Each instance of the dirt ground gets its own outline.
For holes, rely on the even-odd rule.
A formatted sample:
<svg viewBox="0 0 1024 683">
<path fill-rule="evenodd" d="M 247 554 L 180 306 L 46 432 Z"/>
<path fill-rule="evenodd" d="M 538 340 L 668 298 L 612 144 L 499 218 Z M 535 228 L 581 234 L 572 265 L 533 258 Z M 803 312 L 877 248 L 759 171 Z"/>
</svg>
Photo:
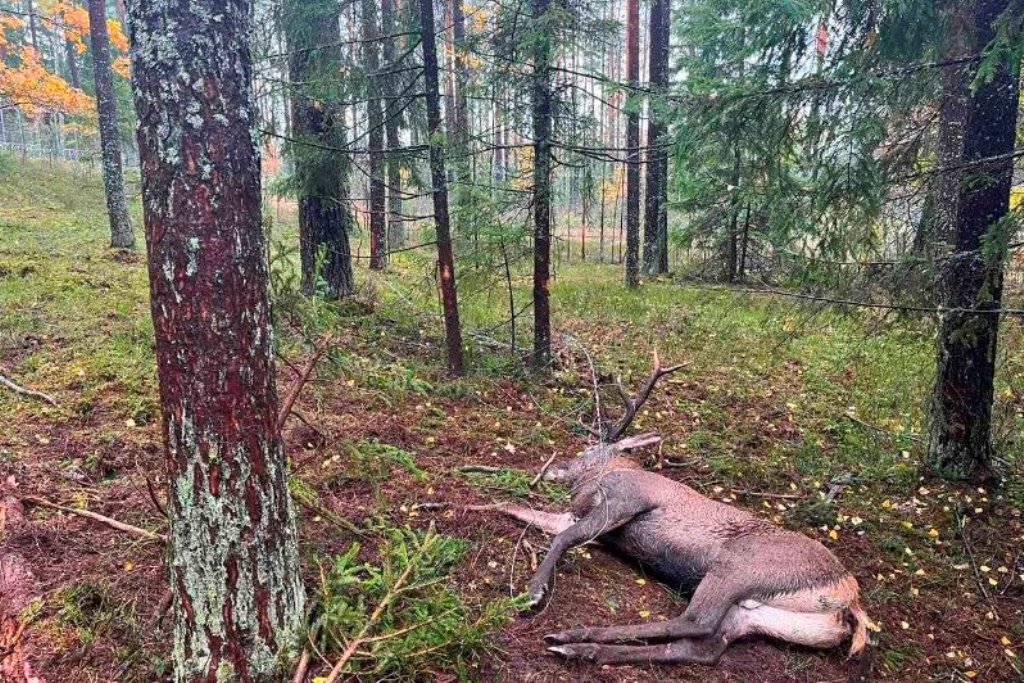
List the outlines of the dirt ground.
<svg viewBox="0 0 1024 683">
<path fill-rule="evenodd" d="M 1021 583 L 1003 575 L 983 600 L 971 576 L 964 576 L 956 591 L 922 591 L 911 612 L 878 588 L 905 593 L 914 577 L 879 556 L 865 538 L 852 535 L 832 549 L 862 582 L 871 616 L 885 628 L 875 637 L 887 645 L 881 662 L 876 647 L 859 660 L 847 660 L 843 651 L 818 653 L 758 641 L 732 646 L 717 667 L 598 667 L 561 661 L 547 654 L 540 638 L 548 632 L 586 624 L 608 625 L 671 617 L 684 608 L 681 598 L 595 547 L 572 552 L 559 571 L 552 601 L 537 615 L 515 617 L 501 633 L 493 655 L 480 666 L 479 681 L 792 681 L 903 680 L 979 680 L 1010 680 L 1017 675 L 1007 648 L 980 627 L 992 622 L 978 617 L 979 601 L 993 605 L 1004 619 L 1019 619 L 1022 599 Z M 473 547 L 456 576 L 461 591 L 480 600 L 503 598 L 522 588 L 546 540 L 533 530 L 524 536 L 515 522 L 485 513 L 417 510 L 421 502 L 480 503 L 501 499 L 450 473 L 468 462 L 534 471 L 553 451 L 570 456 L 585 445 L 581 438 L 550 424 L 556 442 L 535 448 L 508 446 L 550 418 L 539 413 L 529 394 L 511 381 L 493 382 L 490 389 L 465 398 L 382 400 L 379 393 L 325 373 L 300 400 L 299 409 L 313 427 L 292 419 L 285 433 L 294 473 L 302 478 L 337 448 L 335 441 L 375 439 L 415 452 L 418 466 L 431 475 L 429 488 L 398 469 L 382 485 L 319 486 L 315 476 L 307 478 L 317 489 L 319 504 L 356 523 L 377 513 L 422 529 L 434 523 L 441 532 L 468 539 Z M 8 527 L 3 550 L 23 556 L 35 572 L 39 596 L 54 596 L 69 586 L 105 586 L 78 599 L 100 602 L 110 621 L 92 628 L 96 640 L 84 643 L 72 620 L 45 606 L 26 633 L 48 681 L 144 680 L 166 665 L 171 627 L 156 620 L 165 590 L 161 544 L 118 532 L 96 522 L 28 504 L 28 521 Z M 39 408 L 0 438 L 0 446 L 21 454 L 7 481 L 9 492 L 20 498 L 35 496 L 90 510 L 152 530 L 165 525 L 160 511 L 162 458 L 157 425 L 113 427 L 103 413 L 53 421 L 50 410 Z M 354 538 L 306 507 L 299 510 L 305 557 L 343 551 Z M 685 380 L 666 384 L 649 405 L 651 412 L 681 399 L 699 400 L 700 383 Z M 688 466 L 667 468 L 664 474 L 706 490 L 715 479 L 695 460 Z M 1019 513 L 980 522 L 1019 535 Z M 117 622 L 119 612 L 131 606 L 141 630 Z M 762 510 L 758 496 L 741 496 L 736 504 Z M 532 503 L 551 508 L 550 500 Z"/>
</svg>

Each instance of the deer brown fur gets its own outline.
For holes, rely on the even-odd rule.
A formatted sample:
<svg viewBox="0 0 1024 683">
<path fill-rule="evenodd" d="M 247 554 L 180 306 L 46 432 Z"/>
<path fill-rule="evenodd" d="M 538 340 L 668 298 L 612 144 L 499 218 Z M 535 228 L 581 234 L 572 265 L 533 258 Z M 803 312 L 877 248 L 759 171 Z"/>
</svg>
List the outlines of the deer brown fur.
<svg viewBox="0 0 1024 683">
<path fill-rule="evenodd" d="M 762 635 L 813 648 L 832 648 L 850 639 L 850 655 L 861 653 L 867 642 L 868 618 L 860 605 L 858 582 L 823 545 L 799 533 L 784 530 L 748 512 L 710 499 L 685 485 L 643 469 L 623 455 L 628 450 L 660 442 L 658 435 L 646 435 L 592 447 L 580 457 L 551 469 L 546 477 L 571 487 L 571 513 L 563 514 L 544 513 L 510 505 L 490 506 L 555 535 L 548 552 L 529 584 L 529 599 L 534 606 L 542 601 L 550 585 L 559 559 L 571 548 L 594 540 L 637 562 L 674 589 L 693 595 L 684 614 L 664 622 L 614 627 L 586 627 L 547 635 L 551 651 L 565 657 L 603 663 L 714 663 L 731 642 L 749 635 Z"/>
</svg>

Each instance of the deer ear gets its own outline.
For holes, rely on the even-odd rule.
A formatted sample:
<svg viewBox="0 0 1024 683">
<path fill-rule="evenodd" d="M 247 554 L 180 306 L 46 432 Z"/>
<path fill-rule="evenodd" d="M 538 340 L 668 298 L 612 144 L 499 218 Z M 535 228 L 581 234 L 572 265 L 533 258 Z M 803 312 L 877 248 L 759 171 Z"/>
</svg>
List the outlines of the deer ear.
<svg viewBox="0 0 1024 683">
<path fill-rule="evenodd" d="M 613 449 L 618 452 L 636 449 L 657 444 L 662 441 L 662 437 L 655 433 L 649 433 L 641 435 L 630 437 L 619 441 L 613 444 Z"/>
</svg>

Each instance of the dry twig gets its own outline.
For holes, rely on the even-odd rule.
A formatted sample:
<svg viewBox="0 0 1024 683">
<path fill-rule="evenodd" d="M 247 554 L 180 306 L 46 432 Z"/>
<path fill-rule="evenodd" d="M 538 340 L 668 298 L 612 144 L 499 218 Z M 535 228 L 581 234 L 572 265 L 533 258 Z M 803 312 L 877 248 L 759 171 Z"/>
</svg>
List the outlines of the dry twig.
<svg viewBox="0 0 1024 683">
<path fill-rule="evenodd" d="M 557 451 L 549 457 L 533 479 L 530 481 L 529 488 L 531 489 L 535 488 L 549 468 L 557 456 Z"/>
<path fill-rule="evenodd" d="M 303 388 L 309 380 L 310 377 L 317 364 L 326 352 L 330 341 L 329 337 L 312 355 L 301 373 L 293 383 L 288 392 L 282 404 L 277 421 L 277 427 L 278 433 L 282 429 L 289 415 Z"/>
<path fill-rule="evenodd" d="M 504 468 L 489 466 L 468 464 L 456 468 L 456 472 L 463 473 L 494 474 L 504 471 Z"/>
<path fill-rule="evenodd" d="M 59 407 L 59 405 L 53 397 L 45 393 L 25 388 L 15 383 L 0 373 L 0 385 L 10 390 L 15 393 L 29 398 L 33 398 L 44 402 L 54 407 Z"/>
<path fill-rule="evenodd" d="M 45 499 L 29 496 L 20 499 L 24 502 L 65 512 L 97 521 L 117 530 L 137 536 L 147 540 L 153 540 L 167 543 L 167 536 L 157 533 L 90 511 L 71 508 L 50 502 Z"/>
<path fill-rule="evenodd" d="M 970 562 L 975 579 L 978 586 L 993 615 L 995 621 L 999 622 L 999 615 L 994 601 L 990 595 L 987 589 L 976 560 L 970 540 L 965 532 L 965 528 L 963 516 L 959 507 L 955 510 L 957 529 L 958 534 L 963 542 L 966 553 Z"/>
</svg>

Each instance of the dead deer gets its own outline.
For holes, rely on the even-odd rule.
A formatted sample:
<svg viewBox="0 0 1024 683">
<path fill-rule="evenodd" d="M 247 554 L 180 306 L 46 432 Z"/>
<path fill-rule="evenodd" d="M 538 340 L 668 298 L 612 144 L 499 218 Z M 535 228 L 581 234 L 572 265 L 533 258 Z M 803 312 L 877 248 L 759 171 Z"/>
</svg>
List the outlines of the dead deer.
<svg viewBox="0 0 1024 683">
<path fill-rule="evenodd" d="M 566 484 L 571 490 L 571 513 L 555 514 L 512 505 L 482 506 L 517 518 L 555 536 L 548 552 L 529 584 L 528 593 L 531 606 L 541 603 L 552 581 L 558 561 L 569 549 L 594 540 L 639 563 L 673 589 L 693 594 L 685 613 L 665 622 L 613 627 L 587 627 L 546 635 L 550 651 L 564 657 L 604 664 L 647 663 L 715 663 L 731 642 L 749 635 L 761 635 L 812 648 L 831 648 L 851 639 L 850 656 L 860 653 L 867 643 L 868 618 L 860 605 L 858 582 L 822 544 L 796 532 L 784 530 L 755 515 L 708 498 L 689 487 L 644 469 L 623 455 L 631 450 L 660 443 L 658 434 L 621 438 L 660 379 L 680 367 L 662 368 L 655 353 L 655 369 L 635 399 L 617 385 L 627 408 L 615 427 L 602 426 L 602 442 L 571 461 L 557 465 L 545 474 L 546 479 Z"/>
</svg>

